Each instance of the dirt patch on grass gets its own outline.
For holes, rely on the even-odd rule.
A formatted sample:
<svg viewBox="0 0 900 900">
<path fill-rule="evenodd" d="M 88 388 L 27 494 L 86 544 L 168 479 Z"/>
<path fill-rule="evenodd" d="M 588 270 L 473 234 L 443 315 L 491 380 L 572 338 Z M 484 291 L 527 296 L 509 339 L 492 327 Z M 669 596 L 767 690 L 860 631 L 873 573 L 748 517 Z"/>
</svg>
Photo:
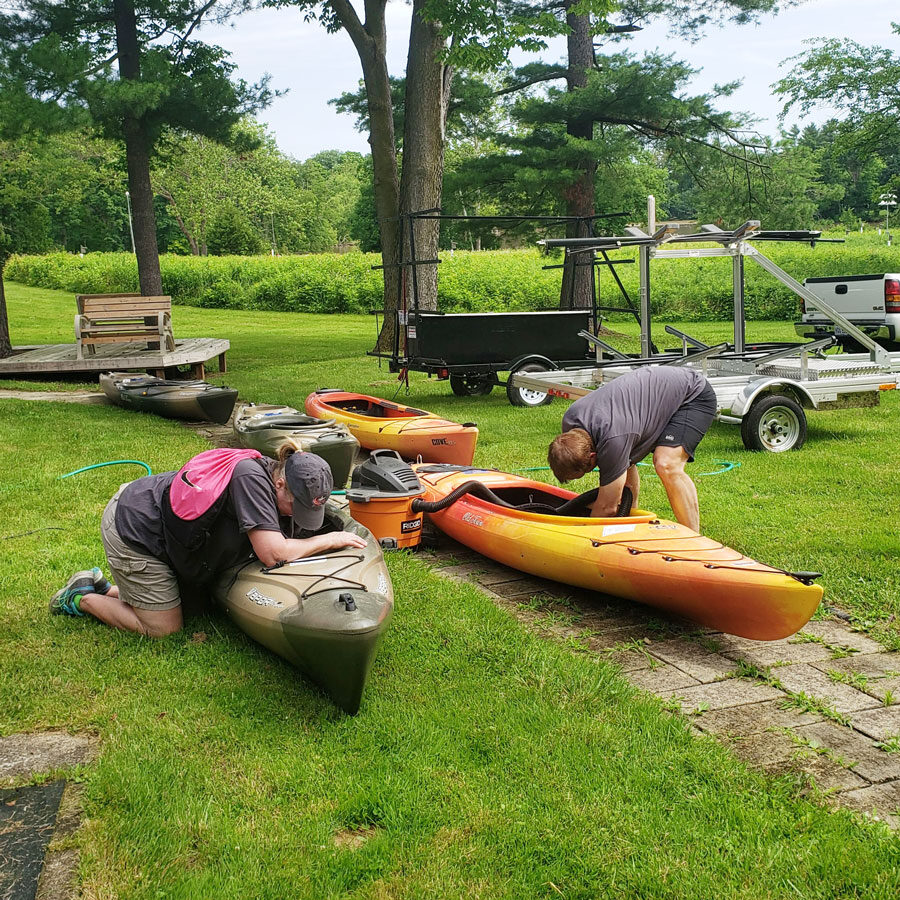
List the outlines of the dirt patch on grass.
<svg viewBox="0 0 900 900">
<path fill-rule="evenodd" d="M 334 843 L 338 848 L 354 850 L 358 849 L 377 833 L 377 829 L 373 826 L 369 826 L 343 830 L 335 834 Z"/>
</svg>

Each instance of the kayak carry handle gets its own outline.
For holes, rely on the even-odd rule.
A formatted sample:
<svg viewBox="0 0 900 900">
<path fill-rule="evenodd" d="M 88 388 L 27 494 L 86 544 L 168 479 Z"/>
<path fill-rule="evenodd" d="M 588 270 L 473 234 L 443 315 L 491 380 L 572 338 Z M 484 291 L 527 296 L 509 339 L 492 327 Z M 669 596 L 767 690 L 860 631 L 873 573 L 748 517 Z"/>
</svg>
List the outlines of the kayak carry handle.
<svg viewBox="0 0 900 900">
<path fill-rule="evenodd" d="M 798 571 L 796 572 L 787 572 L 787 574 L 806 585 L 812 585 L 815 580 L 822 577 L 822 573 L 810 571 Z"/>
</svg>

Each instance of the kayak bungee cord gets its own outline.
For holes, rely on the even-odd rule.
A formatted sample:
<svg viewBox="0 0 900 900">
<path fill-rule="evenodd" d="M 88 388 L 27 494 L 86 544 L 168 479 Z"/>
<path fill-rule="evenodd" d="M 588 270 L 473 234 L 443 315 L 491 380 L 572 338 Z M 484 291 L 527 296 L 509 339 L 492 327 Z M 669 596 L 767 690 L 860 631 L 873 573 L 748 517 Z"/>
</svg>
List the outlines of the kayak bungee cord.
<svg viewBox="0 0 900 900">
<path fill-rule="evenodd" d="M 300 595 L 300 599 L 308 599 L 316 594 L 325 592 L 330 589 L 314 590 L 322 581 L 330 579 L 361 590 L 367 590 L 366 586 L 358 581 L 343 577 L 340 573 L 365 559 L 363 554 L 340 554 L 327 558 L 334 560 L 346 559 L 350 561 L 340 566 L 330 573 L 315 574 L 295 573 L 276 570 L 303 563 L 304 558 L 275 564 L 262 570 L 265 574 L 302 577 L 309 577 L 315 579 Z"/>
<path fill-rule="evenodd" d="M 728 562 L 734 562 L 745 557 L 736 550 L 732 551 L 738 554 L 737 559 L 733 560 L 726 560 L 721 563 L 690 557 L 672 556 L 673 551 L 666 551 L 653 548 L 641 548 L 632 546 L 626 541 L 598 541 L 594 539 L 589 539 L 593 548 L 616 546 L 624 547 L 631 555 L 653 554 L 661 557 L 664 562 L 684 562 L 700 564 L 709 569 L 722 569 L 731 571 L 752 572 L 759 574 L 767 574 L 763 569 L 756 569 L 749 565 L 729 565 Z M 768 570 L 779 572 L 805 584 L 810 584 L 822 574 L 808 571 L 794 572 L 772 565 L 753 561 L 755 565 L 761 566 Z M 698 552 L 705 552 L 730 549 L 725 545 L 720 543 L 718 547 L 711 547 Z"/>
<path fill-rule="evenodd" d="M 86 466 L 65 474 L 58 477 L 58 480 L 65 479 L 83 472 L 102 467 L 123 464 L 134 464 L 142 466 L 146 469 L 148 475 L 152 475 L 152 469 L 148 464 L 142 461 L 130 459 L 124 459 L 98 463 Z"/>
</svg>

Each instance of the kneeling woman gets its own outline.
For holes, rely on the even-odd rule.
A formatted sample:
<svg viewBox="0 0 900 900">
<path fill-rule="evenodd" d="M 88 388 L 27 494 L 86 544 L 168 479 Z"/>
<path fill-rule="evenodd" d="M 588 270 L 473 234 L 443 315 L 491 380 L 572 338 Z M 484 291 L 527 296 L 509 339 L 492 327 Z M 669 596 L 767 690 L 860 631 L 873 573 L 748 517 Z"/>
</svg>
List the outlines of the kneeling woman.
<svg viewBox="0 0 900 900">
<path fill-rule="evenodd" d="M 325 506 L 333 486 L 331 471 L 323 458 L 284 447 L 278 461 L 263 457 L 239 459 L 219 502 L 193 526 L 186 522 L 175 534 L 167 524 L 173 516 L 169 493 L 176 471 L 147 476 L 123 486 L 110 500 L 101 519 L 101 536 L 115 585 L 111 585 L 99 568 L 76 573 L 49 603 L 52 614 L 91 615 L 111 626 L 157 638 L 179 631 L 183 624 L 180 585 L 201 591 L 221 572 L 255 556 L 266 566 L 348 546 L 365 548 L 365 540 L 349 532 L 314 533 L 323 526 Z"/>
</svg>

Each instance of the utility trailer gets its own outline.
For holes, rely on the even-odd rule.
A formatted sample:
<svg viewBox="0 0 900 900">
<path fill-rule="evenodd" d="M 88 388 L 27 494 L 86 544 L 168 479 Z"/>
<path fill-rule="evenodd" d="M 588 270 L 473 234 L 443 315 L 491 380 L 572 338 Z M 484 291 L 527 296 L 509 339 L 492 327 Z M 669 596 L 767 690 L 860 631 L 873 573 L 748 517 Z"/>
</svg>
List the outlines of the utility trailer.
<svg viewBox="0 0 900 900">
<path fill-rule="evenodd" d="M 397 366 L 449 378 L 452 391 L 459 395 L 481 395 L 489 393 L 499 381 L 497 373 L 503 371 L 528 372 L 583 364 L 594 356 L 583 334 L 595 331 L 596 316 L 593 310 L 564 310 L 506 313 L 472 313 L 450 314 L 413 310 L 405 318 L 398 316 L 398 323 L 406 332 L 405 358 Z M 510 390 L 507 395 L 513 405 L 528 405 L 528 394 L 523 398 L 520 391 Z"/>
<path fill-rule="evenodd" d="M 535 406 L 555 396 L 573 399 L 640 365 L 689 365 L 703 370 L 716 393 L 718 420 L 740 425 L 743 442 L 748 449 L 780 452 L 801 447 L 807 435 L 806 410 L 877 406 L 881 391 L 895 389 L 900 371 L 900 354 L 890 353 L 770 260 L 750 242 L 776 240 L 818 242 L 821 232 L 760 232 L 758 221 L 750 221 L 730 233 L 709 224 L 693 235 L 671 235 L 665 227 L 651 235 L 632 227 L 623 236 L 597 238 L 547 240 L 544 245 L 565 247 L 566 253 L 634 246 L 640 254 L 640 300 L 641 355 L 630 358 L 589 333 L 582 335 L 594 346 L 596 356 L 593 366 L 514 374 L 510 380 L 522 391 L 529 391 Z M 650 338 L 650 259 L 719 257 L 732 257 L 734 297 L 734 342 L 710 346 L 668 325 L 665 330 L 681 341 L 680 349 L 656 353 Z M 802 344 L 747 344 L 745 337 L 744 296 L 744 260 L 749 258 L 760 265 L 865 347 L 865 353 L 826 355 L 824 351 L 837 343 L 833 337 Z M 663 249 L 665 244 L 697 244 L 703 242 L 721 246 Z"/>
<path fill-rule="evenodd" d="M 597 333 L 599 322 L 595 272 L 598 265 L 608 266 L 615 276 L 615 265 L 631 264 L 634 260 L 599 261 L 582 257 L 575 264 L 591 266 L 591 306 L 585 309 L 545 310 L 530 312 L 452 313 L 426 310 L 420 307 L 418 270 L 422 267 L 437 265 L 441 260 L 418 259 L 414 239 L 416 222 L 455 220 L 512 224 L 533 223 L 543 228 L 575 224 L 590 231 L 594 220 L 612 216 L 597 216 L 590 219 L 542 216 L 445 216 L 436 209 L 408 214 L 403 221 L 410 261 L 401 264 L 400 294 L 394 316 L 394 342 L 390 351 L 372 350 L 367 354 L 387 360 L 390 371 L 407 378 L 409 371 L 418 371 L 448 382 L 456 395 L 486 395 L 497 385 L 505 385 L 510 403 L 519 406 L 534 406 L 534 392 L 499 378 L 501 372 L 528 374 L 535 371 L 585 366 L 595 358 L 588 337 Z M 376 330 L 380 333 L 380 321 L 376 317 Z M 564 268 L 560 264 L 544 268 Z"/>
</svg>

